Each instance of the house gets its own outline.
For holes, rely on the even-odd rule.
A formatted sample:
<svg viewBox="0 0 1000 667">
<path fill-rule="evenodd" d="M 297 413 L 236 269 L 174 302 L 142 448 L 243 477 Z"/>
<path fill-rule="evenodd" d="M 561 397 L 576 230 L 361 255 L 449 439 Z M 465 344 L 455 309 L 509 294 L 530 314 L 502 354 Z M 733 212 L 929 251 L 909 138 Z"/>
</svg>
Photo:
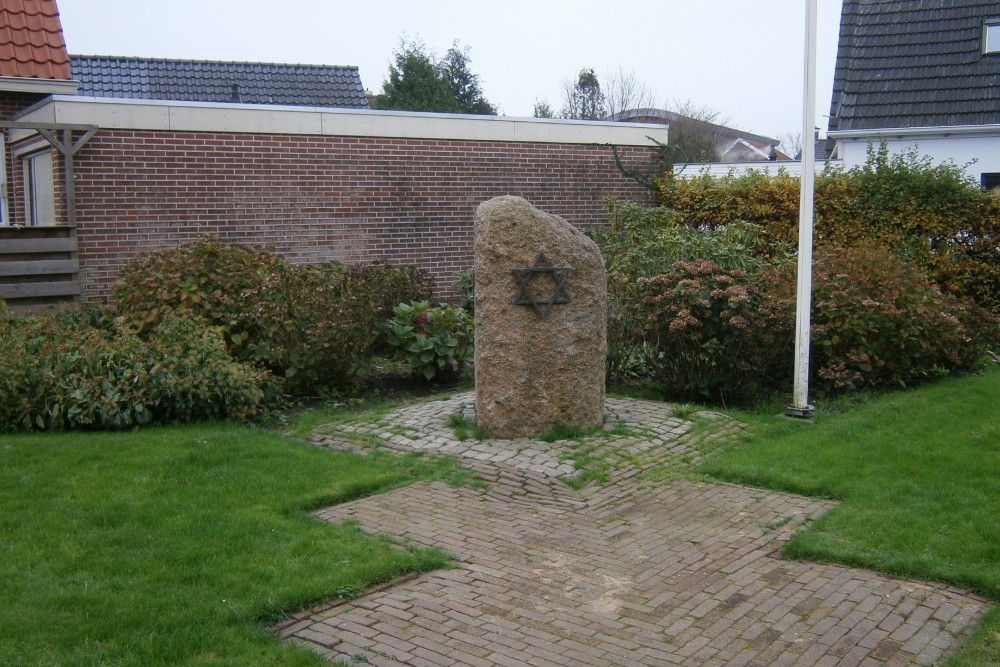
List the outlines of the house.
<svg viewBox="0 0 1000 667">
<path fill-rule="evenodd" d="M 368 99 L 357 67 L 234 62 L 223 62 L 122 57 L 70 55 L 72 78 L 79 83 L 79 94 L 83 96 L 133 99 L 260 104 L 358 109 L 369 109 Z"/>
<path fill-rule="evenodd" d="M 843 0 L 838 53 L 834 82 L 828 136 L 835 145 L 834 153 L 847 167 L 865 163 L 868 145 L 885 141 L 892 153 L 912 149 L 939 162 L 950 160 L 962 167 L 985 187 L 1000 187 L 1000 4 L 993 0 Z"/>
<path fill-rule="evenodd" d="M 77 301 L 80 292 L 75 233 L 70 227 L 47 231 L 17 229 L 39 211 L 55 210 L 58 196 L 53 146 L 46 139 L 16 152 L 9 147 L 8 132 L 13 126 L 24 125 L 12 121 L 23 110 L 54 95 L 77 93 L 77 84 L 71 79 L 71 70 L 55 0 L 20 0 L 0 4 L 0 297 L 13 304 L 61 303 Z M 61 137 L 49 134 L 58 143 Z"/>
<path fill-rule="evenodd" d="M 697 138 L 697 144 L 713 151 L 720 162 L 731 163 L 785 161 L 794 159 L 778 148 L 781 141 L 683 115 L 669 110 L 648 108 L 629 109 L 615 114 L 608 119 L 617 122 L 633 122 L 663 124 L 671 127 L 671 136 L 675 137 L 675 143 L 686 134 Z M 694 156 L 700 160 L 702 156 Z"/>
<path fill-rule="evenodd" d="M 435 281 L 435 299 L 455 298 L 454 275 L 472 265 L 473 217 L 477 204 L 496 195 L 513 194 L 583 227 L 606 223 L 605 197 L 647 202 L 651 195 L 620 168 L 647 165 L 656 141 L 667 143 L 668 128 L 662 125 L 495 117 L 369 110 L 352 67 L 332 88 L 354 107 L 343 109 L 315 91 L 281 89 L 279 75 L 294 74 L 302 85 L 311 85 L 309 67 L 68 57 L 55 0 L 19 0 L 0 4 L 0 149 L 5 174 L 0 189 L 8 205 L 0 228 L 0 297 L 19 310 L 37 310 L 106 299 L 123 267 L 139 254 L 211 235 L 238 242 L 268 245 L 294 262 L 386 262 L 425 268 Z M 224 99 L 188 99 L 200 92 L 188 75 Z"/>
</svg>

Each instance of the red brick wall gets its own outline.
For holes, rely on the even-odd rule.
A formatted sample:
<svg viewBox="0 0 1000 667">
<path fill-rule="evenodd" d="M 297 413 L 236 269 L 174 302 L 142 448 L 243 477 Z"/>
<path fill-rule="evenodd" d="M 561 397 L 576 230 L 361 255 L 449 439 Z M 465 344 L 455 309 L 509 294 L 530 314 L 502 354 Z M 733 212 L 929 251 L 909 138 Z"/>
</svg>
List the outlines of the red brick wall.
<svg viewBox="0 0 1000 667">
<path fill-rule="evenodd" d="M 477 204 L 504 193 L 522 196 L 540 208 L 582 227 L 605 222 L 602 200 L 610 195 L 645 202 L 647 191 L 621 175 L 607 146 L 504 142 L 101 130 L 76 157 L 78 237 L 85 302 L 106 297 L 121 268 L 140 252 L 167 247 L 210 234 L 241 242 L 269 245 L 296 262 L 383 260 L 394 265 L 415 265 L 427 268 L 435 279 L 437 298 L 452 298 L 454 274 L 472 265 L 472 220 Z M 630 164 L 647 164 L 650 149 L 633 147 L 619 151 Z"/>
</svg>

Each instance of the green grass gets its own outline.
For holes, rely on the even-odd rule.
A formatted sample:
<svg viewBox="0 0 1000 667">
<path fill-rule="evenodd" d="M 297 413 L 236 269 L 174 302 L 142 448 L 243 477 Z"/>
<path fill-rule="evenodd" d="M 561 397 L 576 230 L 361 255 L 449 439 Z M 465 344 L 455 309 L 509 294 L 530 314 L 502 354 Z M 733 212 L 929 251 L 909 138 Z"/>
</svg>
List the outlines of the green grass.
<svg viewBox="0 0 1000 667">
<path fill-rule="evenodd" d="M 461 441 L 472 439 L 479 441 L 490 439 L 490 435 L 487 430 L 477 425 L 476 421 L 461 414 L 454 414 L 449 417 L 445 425 L 452 429 L 456 440 Z"/>
<path fill-rule="evenodd" d="M 454 461 L 374 454 L 364 457 L 318 450 L 270 432 L 225 424 L 203 424 L 111 434 L 0 435 L 0 665 L 319 665 L 324 663 L 309 652 L 281 643 L 264 629 L 289 611 L 307 608 L 330 598 L 356 595 L 372 585 L 407 573 L 445 567 L 448 558 L 438 550 L 408 549 L 361 533 L 356 526 L 327 524 L 311 518 L 306 510 L 422 479 L 465 480 Z"/>
<path fill-rule="evenodd" d="M 900 576 L 951 583 L 1000 600 L 1000 369 L 993 367 L 981 376 L 947 379 L 925 388 L 886 395 L 847 409 L 824 412 L 822 405 L 815 421 L 799 421 L 772 414 L 738 415 L 750 425 L 742 442 L 707 460 L 698 471 L 727 481 L 840 500 L 841 504 L 796 536 L 786 546 L 786 556 L 841 563 L 873 569 Z M 1000 664 L 1000 613 L 993 611 L 966 652 L 953 665 Z"/>
</svg>

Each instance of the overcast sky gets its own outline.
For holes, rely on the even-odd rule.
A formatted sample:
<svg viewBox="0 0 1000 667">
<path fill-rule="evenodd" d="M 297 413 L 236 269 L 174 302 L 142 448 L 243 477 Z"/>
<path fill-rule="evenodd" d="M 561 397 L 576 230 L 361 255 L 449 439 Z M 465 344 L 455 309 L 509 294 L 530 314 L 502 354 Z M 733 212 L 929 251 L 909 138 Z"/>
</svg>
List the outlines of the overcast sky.
<svg viewBox="0 0 1000 667">
<path fill-rule="evenodd" d="M 504 0 L 496 3 L 471 0 L 351 0 L 58 0 L 67 45 L 72 54 L 359 66 L 364 87 L 378 93 L 401 37 L 419 39 L 440 56 L 457 40 L 470 48 L 471 70 L 479 75 L 485 96 L 507 116 L 531 116 L 535 100 L 547 101 L 557 112 L 561 106 L 563 81 L 574 79 L 581 68 L 593 68 L 601 80 L 610 72 L 632 71 L 669 107 L 674 99 L 716 109 L 732 126 L 772 137 L 801 130 L 805 0 L 658 0 L 630 3 L 601 0 Z M 817 90 L 817 124 L 825 131 L 829 109 L 841 0 L 819 0 L 819 20 Z"/>
</svg>

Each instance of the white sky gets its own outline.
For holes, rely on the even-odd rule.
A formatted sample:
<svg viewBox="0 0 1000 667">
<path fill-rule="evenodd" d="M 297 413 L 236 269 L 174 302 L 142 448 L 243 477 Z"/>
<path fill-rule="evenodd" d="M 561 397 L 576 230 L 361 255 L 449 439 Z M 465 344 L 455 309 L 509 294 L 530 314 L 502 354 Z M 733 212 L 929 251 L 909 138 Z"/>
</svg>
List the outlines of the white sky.
<svg viewBox="0 0 1000 667">
<path fill-rule="evenodd" d="M 363 85 L 378 93 L 401 37 L 418 38 L 440 56 L 457 40 L 471 49 L 471 71 L 479 75 L 486 98 L 508 116 L 531 116 L 535 99 L 547 101 L 557 113 L 562 104 L 562 84 L 584 68 L 593 68 L 602 81 L 612 71 L 633 71 L 665 104 L 675 99 L 715 109 L 733 126 L 772 137 L 801 130 L 805 0 L 659 0 L 631 3 L 602 0 L 427 0 L 281 0 L 58 0 L 66 42 L 71 54 L 359 66 Z M 841 0 L 819 0 L 819 21 L 817 87 L 817 125 L 825 131 L 830 103 Z"/>
</svg>

